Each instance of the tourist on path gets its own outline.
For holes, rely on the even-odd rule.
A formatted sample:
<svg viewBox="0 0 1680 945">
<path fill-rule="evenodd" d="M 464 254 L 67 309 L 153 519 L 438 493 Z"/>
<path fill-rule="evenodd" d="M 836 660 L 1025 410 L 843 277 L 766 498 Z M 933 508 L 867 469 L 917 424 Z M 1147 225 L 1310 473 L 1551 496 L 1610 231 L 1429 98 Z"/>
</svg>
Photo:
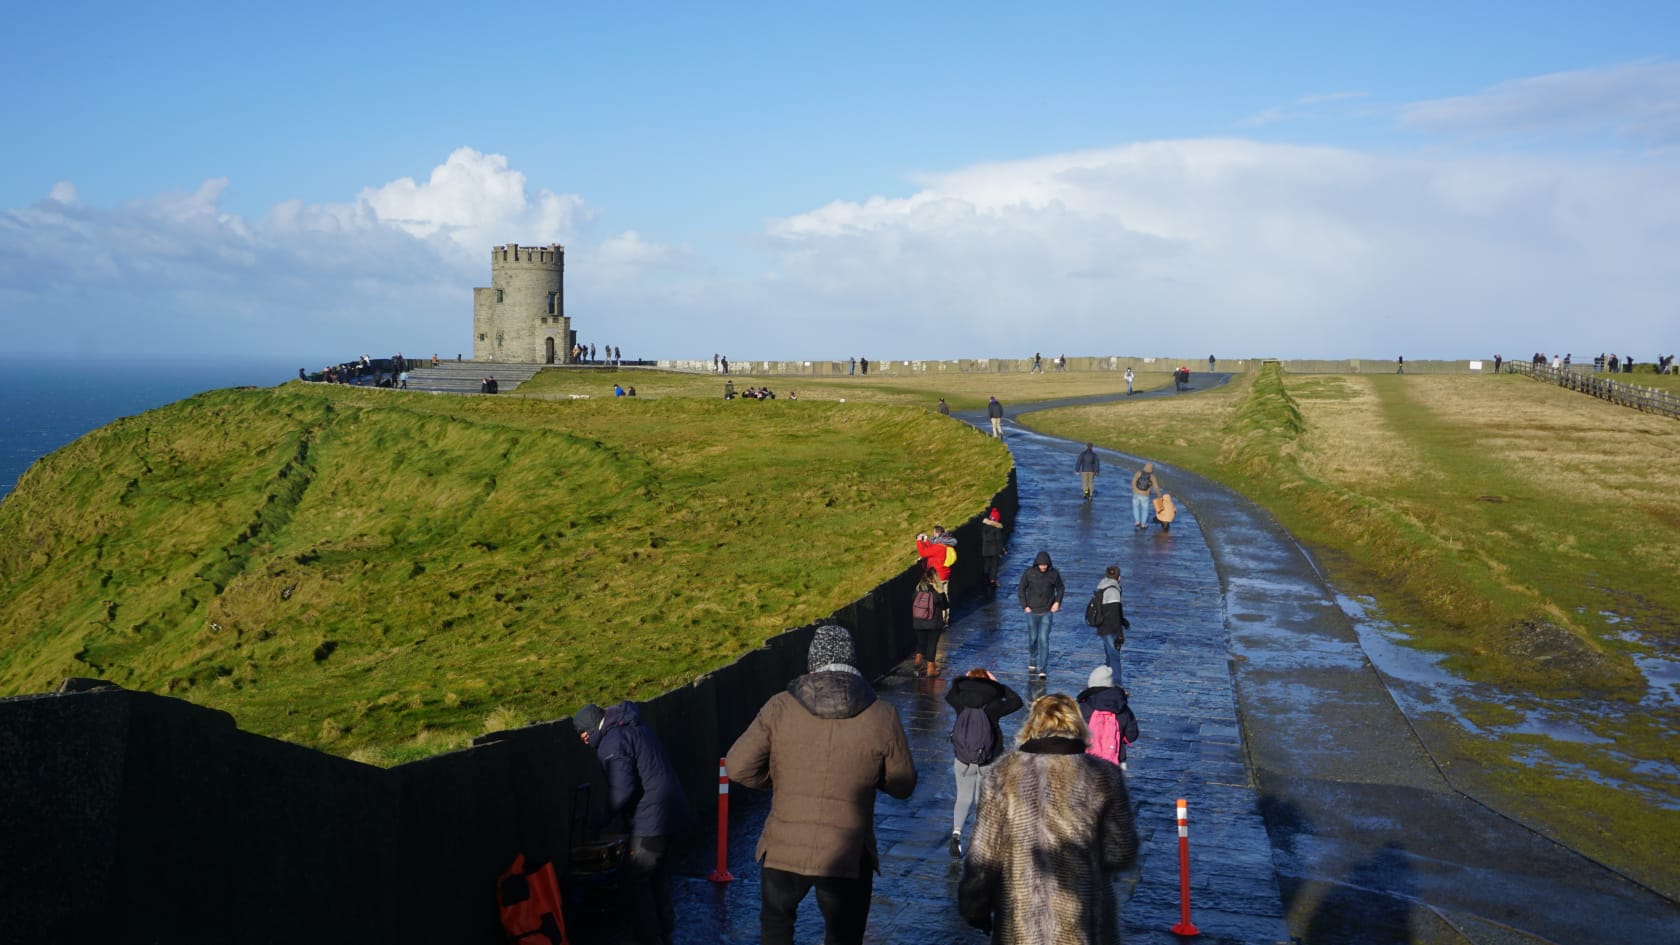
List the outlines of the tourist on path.
<svg viewBox="0 0 1680 945">
<path fill-rule="evenodd" d="M 923 559 L 923 568 L 935 571 L 938 589 L 943 593 L 948 593 L 948 589 L 951 564 L 954 560 L 953 553 L 954 542 L 948 543 L 939 541 L 925 533 L 916 535 L 916 550 L 919 557 Z"/>
<path fill-rule="evenodd" d="M 975 668 L 952 682 L 945 699 L 957 714 L 957 723 L 953 727 L 952 739 L 954 755 L 953 766 L 956 788 L 956 799 L 953 811 L 953 828 L 949 848 L 952 856 L 962 856 L 962 833 L 985 777 L 1004 753 L 1004 742 L 997 720 L 1021 709 L 1024 701 L 1015 690 L 997 680 L 994 674 L 983 668 Z M 989 730 L 989 753 L 964 760 L 965 748 L 959 744 L 958 731 L 964 728 L 964 710 L 975 710 L 983 713 Z"/>
<path fill-rule="evenodd" d="M 1000 559 L 1007 551 L 1005 544 L 1005 532 L 999 509 L 993 507 L 981 523 L 981 551 L 983 575 L 983 583 L 994 590 L 1000 585 L 997 579 Z"/>
<path fill-rule="evenodd" d="M 1018 584 L 1017 595 L 1027 619 L 1029 651 L 1029 676 L 1035 675 L 1040 679 L 1047 678 L 1049 654 L 1049 640 L 1054 614 L 1060 610 L 1065 588 L 1059 572 L 1054 568 L 1048 550 L 1041 550 L 1036 556 L 1034 564 L 1023 572 Z"/>
<path fill-rule="evenodd" d="M 1127 768 L 1127 747 L 1138 739 L 1139 733 L 1136 717 L 1130 708 L 1128 694 L 1118 685 L 1108 666 L 1098 666 L 1089 675 L 1087 688 L 1078 695 L 1077 701 L 1090 734 L 1087 753 L 1116 765 L 1123 771 Z"/>
<path fill-rule="evenodd" d="M 1020 748 L 1004 757 L 990 776 L 979 804 L 974 834 L 959 885 L 958 908 L 967 923 L 991 934 L 992 945 L 1112 945 L 1121 939 L 1112 875 L 1135 861 L 1138 845 L 1127 788 L 1119 768 L 1086 754 L 1087 729 L 1072 697 L 1056 693 L 1036 699 L 1019 734 Z"/>
<path fill-rule="evenodd" d="M 1130 625 L 1124 614 L 1120 567 L 1111 565 L 1106 568 L 1104 577 L 1097 584 L 1095 591 L 1102 594 L 1102 619 L 1095 629 L 1103 646 L 1106 664 L 1112 671 L 1115 679 L 1121 679 L 1121 648 L 1124 643 L 1124 632 Z"/>
<path fill-rule="evenodd" d="M 1093 494 L 1094 480 L 1100 470 L 1100 462 L 1092 443 L 1087 442 L 1085 450 L 1080 453 L 1076 461 L 1075 470 L 1080 476 L 1083 496 L 1086 500 L 1091 499 Z"/>
<path fill-rule="evenodd" d="M 950 409 L 946 399 L 942 397 L 939 399 L 937 409 L 938 413 L 943 416 L 950 416 Z"/>
<path fill-rule="evenodd" d="M 689 805 L 673 766 L 654 730 L 642 723 L 636 704 L 626 701 L 604 710 L 591 703 L 581 707 L 572 719 L 581 741 L 594 747 L 605 775 L 607 790 L 606 810 L 610 816 L 622 813 L 630 829 L 628 852 L 631 922 L 638 945 L 670 945 L 674 929 L 674 913 L 670 895 L 668 859 L 672 838 L 685 832 L 690 825 Z"/>
<path fill-rule="evenodd" d="M 937 652 L 939 637 L 948 623 L 949 601 L 935 570 L 930 567 L 925 569 L 913 592 L 911 607 L 912 627 L 916 637 L 916 649 L 914 653 L 914 674 L 918 677 L 937 677 L 939 673 L 937 662 Z"/>
<path fill-rule="evenodd" d="M 825 924 L 825 943 L 860 945 L 864 936 L 879 859 L 873 824 L 876 791 L 902 800 L 911 796 L 918 777 L 898 710 L 879 698 L 859 671 L 851 633 L 839 626 L 818 627 L 808 653 L 809 673 L 793 680 L 785 691 L 771 697 L 725 755 L 729 777 L 745 787 L 772 789 L 771 807 L 754 854 L 761 867 L 760 941 L 766 945 L 792 945 L 798 905 L 813 887 Z"/>
<path fill-rule="evenodd" d="M 1002 426 L 1003 410 L 996 397 L 992 396 L 988 402 L 987 412 L 994 438 L 1002 438 Z"/>
<path fill-rule="evenodd" d="M 1152 496 L 1161 491 L 1151 463 L 1145 463 L 1141 470 L 1135 474 L 1131 481 L 1134 528 L 1139 531 L 1147 531 L 1152 505 Z"/>
<path fill-rule="evenodd" d="M 1125 371 L 1124 376 L 1128 396 L 1133 395 L 1133 387 L 1135 375 L 1132 368 L 1128 367 Z"/>
</svg>

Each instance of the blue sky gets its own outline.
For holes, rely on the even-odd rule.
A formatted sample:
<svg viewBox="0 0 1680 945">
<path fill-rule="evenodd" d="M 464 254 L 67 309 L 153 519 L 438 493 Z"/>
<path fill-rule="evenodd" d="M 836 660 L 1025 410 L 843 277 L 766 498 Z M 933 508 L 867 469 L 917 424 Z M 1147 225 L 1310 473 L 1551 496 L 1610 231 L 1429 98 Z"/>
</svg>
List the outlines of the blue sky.
<svg viewBox="0 0 1680 945">
<path fill-rule="evenodd" d="M 223 4 L 107 5 L 8 5 L 0 15 L 0 131 L 9 143 L 0 178 L 0 319 L 11 353 L 230 355 L 257 349 L 319 363 L 362 353 L 470 351 L 471 287 L 487 283 L 490 245 L 565 243 L 568 309 L 581 336 L 638 357 L 982 357 L 1048 353 L 1421 358 L 1619 351 L 1646 360 L 1680 346 L 1680 4 L 1411 4 L 1367 12 L 1346 4 L 1067 4 L 639 5 L 296 4 L 239 10 Z"/>
</svg>

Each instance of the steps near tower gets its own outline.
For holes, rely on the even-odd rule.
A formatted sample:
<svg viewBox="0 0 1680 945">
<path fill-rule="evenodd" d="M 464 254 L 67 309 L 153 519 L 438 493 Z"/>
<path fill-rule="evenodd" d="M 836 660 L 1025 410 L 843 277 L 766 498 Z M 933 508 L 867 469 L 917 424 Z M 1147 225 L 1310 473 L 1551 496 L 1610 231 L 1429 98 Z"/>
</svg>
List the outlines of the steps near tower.
<svg viewBox="0 0 1680 945">
<path fill-rule="evenodd" d="M 493 375 L 497 381 L 500 393 L 509 393 L 549 365 L 538 363 L 525 363 L 478 361 L 443 361 L 434 367 L 423 361 L 409 371 L 408 389 L 444 393 L 479 393 L 482 380 Z"/>
</svg>

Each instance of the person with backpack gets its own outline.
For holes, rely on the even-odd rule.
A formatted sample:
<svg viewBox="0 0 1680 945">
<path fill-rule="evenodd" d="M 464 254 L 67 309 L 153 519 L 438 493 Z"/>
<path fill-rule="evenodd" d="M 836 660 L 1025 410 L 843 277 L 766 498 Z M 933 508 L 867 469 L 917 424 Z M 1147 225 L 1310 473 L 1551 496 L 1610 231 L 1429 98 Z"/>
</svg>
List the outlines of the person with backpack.
<svg viewBox="0 0 1680 945">
<path fill-rule="evenodd" d="M 1145 463 L 1141 470 L 1134 475 L 1131 484 L 1135 531 L 1147 531 L 1152 506 L 1151 497 L 1160 491 L 1159 483 L 1155 476 L 1152 463 Z"/>
<path fill-rule="evenodd" d="M 1000 587 L 997 578 L 1000 559 L 1007 551 L 1005 544 L 1005 531 L 999 508 L 993 507 L 987 516 L 982 519 L 980 532 L 983 579 L 983 584 L 993 589 Z"/>
<path fill-rule="evenodd" d="M 1120 649 L 1124 642 L 1124 631 L 1130 627 L 1129 621 L 1124 617 L 1120 568 L 1116 565 L 1110 565 L 1096 587 L 1086 610 L 1086 623 L 1095 629 L 1104 648 L 1106 665 L 1112 670 L 1117 679 L 1120 674 Z"/>
<path fill-rule="evenodd" d="M 911 609 L 912 625 L 917 641 L 914 656 L 914 674 L 918 677 L 937 677 L 939 673 L 936 660 L 939 636 L 948 623 L 948 598 L 940 589 L 936 572 L 931 568 L 925 568 L 913 592 Z"/>
<path fill-rule="evenodd" d="M 954 758 L 953 767 L 957 792 L 953 815 L 953 829 L 949 847 L 952 857 L 962 856 L 962 833 L 969 814 L 975 803 L 985 776 L 1003 753 L 1005 745 L 998 720 L 1021 709 L 1024 701 L 1015 690 L 997 680 L 993 674 L 984 668 L 975 668 L 952 682 L 945 699 L 957 714 L 950 737 Z"/>
<path fill-rule="evenodd" d="M 1140 735 L 1135 715 L 1130 708 L 1128 694 L 1116 682 L 1108 666 L 1098 666 L 1089 674 L 1087 688 L 1078 695 L 1077 702 L 1090 734 L 1087 753 L 1115 764 L 1122 770 L 1126 769 L 1127 746 L 1135 742 Z"/>
<path fill-rule="evenodd" d="M 1088 500 L 1092 498 L 1095 478 L 1100 470 L 1100 462 L 1092 443 L 1088 442 L 1084 451 L 1080 453 L 1076 461 L 1075 470 L 1080 476 L 1082 487 L 1083 497 Z"/>
<path fill-rule="evenodd" d="M 1028 675 L 1046 680 L 1049 654 L 1049 638 L 1055 613 L 1060 610 L 1065 588 L 1060 573 L 1053 567 L 1048 550 L 1041 550 L 1036 556 L 1034 564 L 1023 572 L 1018 584 L 1017 595 L 1028 623 L 1029 661 Z"/>
</svg>

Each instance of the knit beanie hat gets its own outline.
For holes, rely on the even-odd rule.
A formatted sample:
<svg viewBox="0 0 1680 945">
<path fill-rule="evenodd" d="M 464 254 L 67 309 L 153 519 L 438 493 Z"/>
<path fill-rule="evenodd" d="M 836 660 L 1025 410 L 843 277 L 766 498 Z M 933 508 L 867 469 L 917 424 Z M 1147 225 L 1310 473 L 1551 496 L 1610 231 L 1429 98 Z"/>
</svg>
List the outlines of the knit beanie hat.
<svg viewBox="0 0 1680 945">
<path fill-rule="evenodd" d="M 594 703 L 587 703 L 575 712 L 572 718 L 574 728 L 580 733 L 593 734 L 598 730 L 604 719 L 604 710 Z"/>
<path fill-rule="evenodd" d="M 854 666 L 856 662 L 856 654 L 854 644 L 849 631 L 842 627 L 834 625 L 825 625 L 817 629 L 809 649 L 809 670 L 815 671 L 824 666 L 839 664 Z"/>
<path fill-rule="evenodd" d="M 1001 521 L 1000 511 L 994 506 L 990 511 L 990 518 L 994 521 Z"/>
<path fill-rule="evenodd" d="M 1088 688 L 1104 688 L 1113 686 L 1113 677 L 1112 670 L 1106 665 L 1096 667 L 1088 676 Z"/>
</svg>

